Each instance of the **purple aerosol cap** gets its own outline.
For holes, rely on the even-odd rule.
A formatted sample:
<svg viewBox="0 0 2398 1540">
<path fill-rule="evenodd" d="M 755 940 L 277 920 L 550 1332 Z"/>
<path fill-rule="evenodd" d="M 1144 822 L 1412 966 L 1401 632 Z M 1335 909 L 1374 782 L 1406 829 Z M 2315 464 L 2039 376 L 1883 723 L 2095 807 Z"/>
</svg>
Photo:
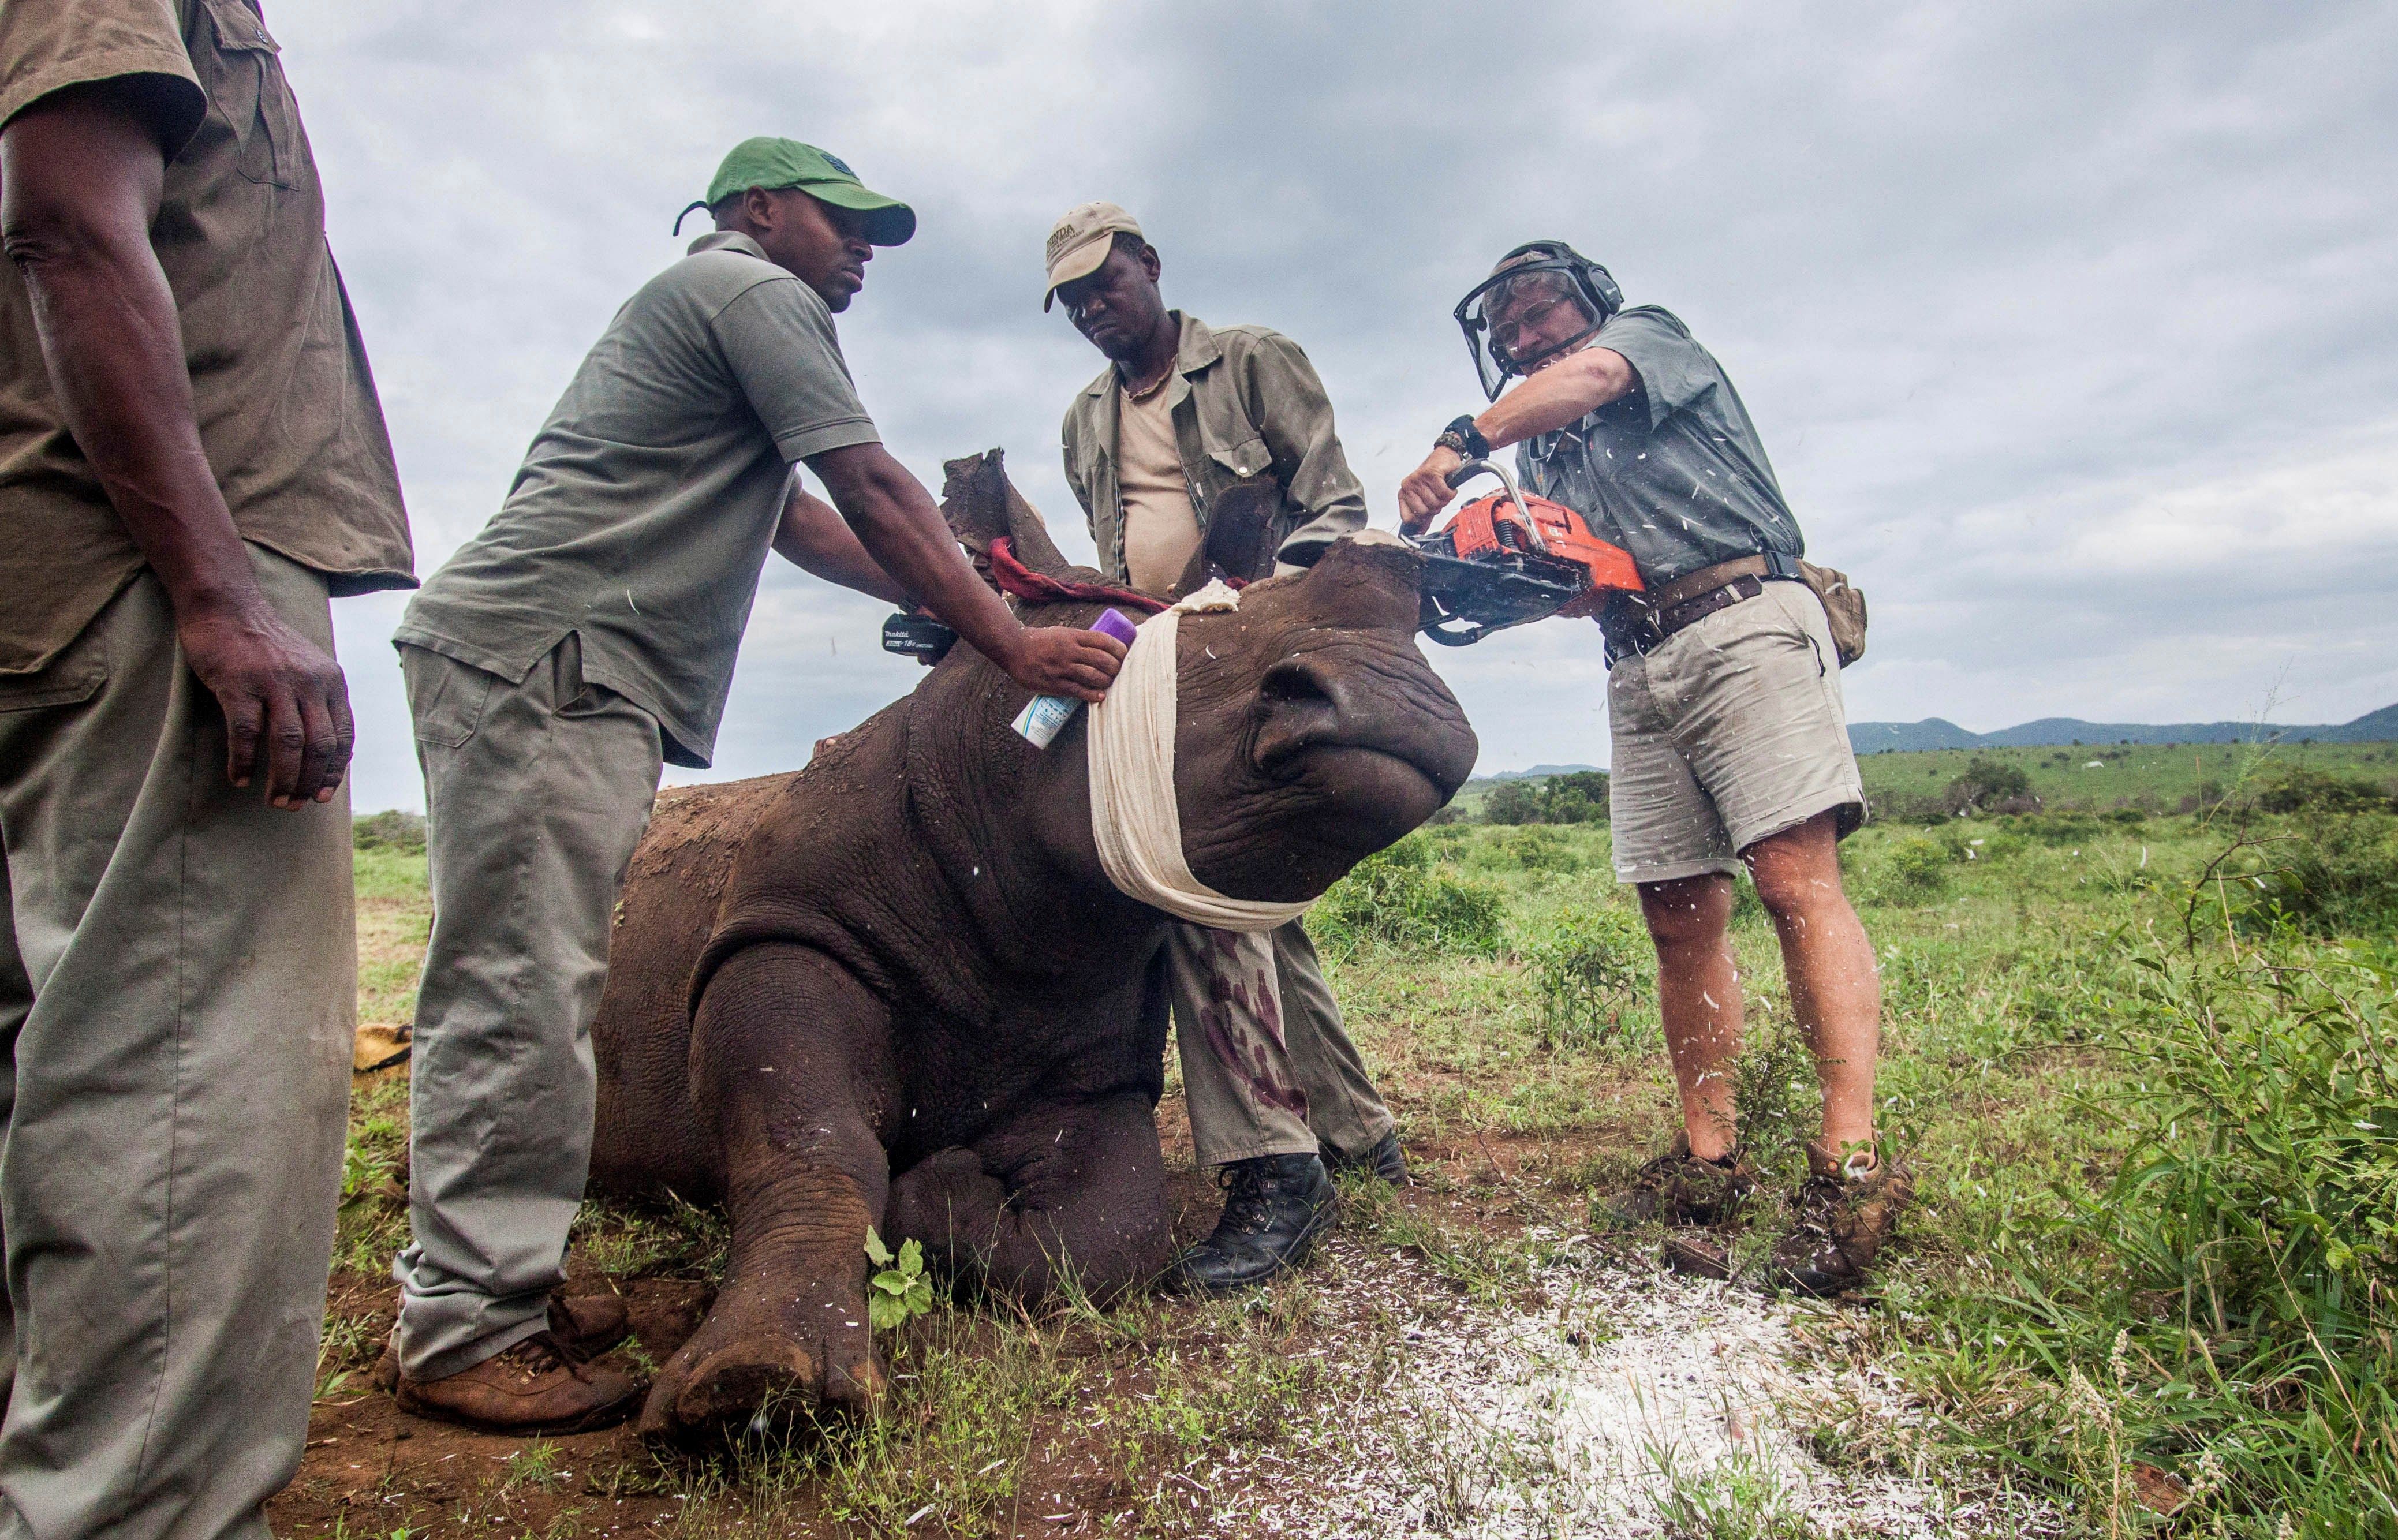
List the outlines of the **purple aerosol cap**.
<svg viewBox="0 0 2398 1540">
<path fill-rule="evenodd" d="M 1114 608 L 1108 608 L 1087 628 L 1111 636 L 1128 646 L 1135 641 L 1138 631 L 1136 624 Z"/>
</svg>

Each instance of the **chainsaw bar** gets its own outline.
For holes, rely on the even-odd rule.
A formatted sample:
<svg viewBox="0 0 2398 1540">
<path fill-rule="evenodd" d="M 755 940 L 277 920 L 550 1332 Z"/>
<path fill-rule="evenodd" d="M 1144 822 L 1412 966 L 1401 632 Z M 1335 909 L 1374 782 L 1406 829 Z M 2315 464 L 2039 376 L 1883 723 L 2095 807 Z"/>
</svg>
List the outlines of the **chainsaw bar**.
<svg viewBox="0 0 2398 1540">
<path fill-rule="evenodd" d="M 1589 591 L 1588 571 L 1576 561 L 1528 552 L 1474 561 L 1419 547 L 1425 565 L 1421 585 L 1419 629 L 1433 641 L 1447 646 L 1468 646 L 1494 631 L 1547 618 Z"/>
</svg>

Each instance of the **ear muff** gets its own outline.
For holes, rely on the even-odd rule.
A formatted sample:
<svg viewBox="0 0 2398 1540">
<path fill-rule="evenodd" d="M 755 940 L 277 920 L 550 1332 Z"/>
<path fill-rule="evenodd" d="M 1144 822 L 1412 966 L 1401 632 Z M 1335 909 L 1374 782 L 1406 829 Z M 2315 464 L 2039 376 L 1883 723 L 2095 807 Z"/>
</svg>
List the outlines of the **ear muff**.
<svg viewBox="0 0 2398 1540">
<path fill-rule="evenodd" d="M 1493 344 L 1487 305 L 1497 291 L 1525 277 L 1544 272 L 1567 278 L 1595 320 L 1575 341 L 1583 341 L 1623 307 L 1621 290 L 1605 268 L 1561 241 L 1541 240 L 1523 244 L 1505 254 L 1486 279 L 1459 303 L 1452 313 L 1465 337 L 1487 397 L 1495 400 L 1508 380 L 1523 371 Z"/>
</svg>

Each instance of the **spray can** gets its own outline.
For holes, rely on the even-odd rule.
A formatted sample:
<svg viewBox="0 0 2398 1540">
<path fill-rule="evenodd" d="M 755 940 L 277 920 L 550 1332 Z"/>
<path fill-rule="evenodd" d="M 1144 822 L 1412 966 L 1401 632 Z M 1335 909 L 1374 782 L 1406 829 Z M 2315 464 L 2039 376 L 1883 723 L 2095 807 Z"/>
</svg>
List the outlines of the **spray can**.
<svg viewBox="0 0 2398 1540">
<path fill-rule="evenodd" d="M 1084 702 L 1071 696 L 1039 696 L 1031 698 L 1013 721 L 1013 729 L 1037 749 L 1045 749 Z M 1106 634 L 1129 646 L 1138 633 L 1138 626 L 1114 608 L 1106 609 L 1087 628 Z"/>
</svg>

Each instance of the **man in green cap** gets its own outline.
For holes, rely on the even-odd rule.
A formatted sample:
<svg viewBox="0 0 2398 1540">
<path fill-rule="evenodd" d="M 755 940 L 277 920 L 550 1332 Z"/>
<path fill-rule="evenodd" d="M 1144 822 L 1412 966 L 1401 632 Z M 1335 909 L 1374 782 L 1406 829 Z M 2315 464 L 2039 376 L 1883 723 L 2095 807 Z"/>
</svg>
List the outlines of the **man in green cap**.
<svg viewBox="0 0 2398 1540">
<path fill-rule="evenodd" d="M 1325 389 L 1301 349 L 1282 334 L 1259 326 L 1214 328 L 1165 305 L 1159 288 L 1161 259 L 1126 209 L 1100 201 L 1072 209 L 1053 228 L 1046 250 L 1048 295 L 1110 363 L 1071 403 L 1062 428 L 1066 475 L 1085 513 L 1107 578 L 1165 594 L 1192 571 L 1219 497 L 1239 481 L 1270 479 L 1279 499 L 1260 550 L 1263 570 L 1228 574 L 1247 579 L 1295 569 L 1366 521 L 1362 488 L 1346 463 Z M 1334 1214 L 1329 1165 L 1403 1182 L 1406 1165 L 1391 1115 L 1361 1062 L 1302 925 L 1296 920 L 1267 935 L 1237 935 L 1178 922 L 1169 932 L 1169 966 L 1179 1049 L 1197 1158 L 1220 1169 L 1228 1197 L 1215 1231 L 1176 1263 L 1182 1286 L 1213 1293 L 1254 1285 L 1300 1262 Z"/>
<path fill-rule="evenodd" d="M 424 585 L 397 632 L 426 787 L 434 921 L 415 1021 L 410 1243 L 394 1263 L 403 1298 L 387 1374 L 405 1410 L 500 1430 L 559 1431 L 600 1426 L 631 1412 L 641 1386 L 595 1359 L 626 1330 L 620 1302 L 559 1298 L 568 1231 L 586 1182 L 595 1092 L 589 1030 L 605 976 L 612 912 L 665 762 L 706 767 L 764 559 L 770 548 L 819 575 L 937 615 L 1032 692 L 1099 699 L 1124 653 L 1113 640 L 1080 628 L 1025 629 L 972 571 L 925 489 L 885 452 L 847 373 L 831 320 L 857 293 L 875 247 L 909 240 L 916 217 L 904 204 L 868 190 L 841 159 L 788 140 L 750 139 L 727 156 L 703 200 L 717 227 L 625 304 L 537 434 L 499 514 Z M 802 462 L 826 484 L 831 507 L 800 490 L 792 468 Z"/>
</svg>

